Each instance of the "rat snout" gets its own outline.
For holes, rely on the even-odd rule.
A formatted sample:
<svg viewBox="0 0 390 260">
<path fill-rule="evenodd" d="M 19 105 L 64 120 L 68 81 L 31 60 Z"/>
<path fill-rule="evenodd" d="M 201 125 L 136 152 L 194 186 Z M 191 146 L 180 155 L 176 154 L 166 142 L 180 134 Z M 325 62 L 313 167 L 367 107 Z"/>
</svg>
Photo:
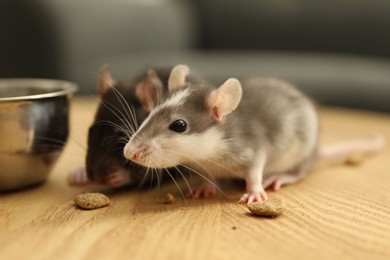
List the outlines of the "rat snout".
<svg viewBox="0 0 390 260">
<path fill-rule="evenodd" d="M 127 149 L 124 152 L 124 156 L 128 159 L 134 161 L 139 157 L 137 153 L 137 152 Z"/>
<path fill-rule="evenodd" d="M 135 145 L 130 141 L 125 145 L 124 149 L 123 154 L 124 152 L 124 157 L 128 159 L 133 161 L 136 160 L 139 156 L 137 150 L 137 146 Z"/>
<path fill-rule="evenodd" d="M 126 158 L 130 160 L 139 164 L 144 165 L 146 166 L 144 162 L 143 162 L 146 157 L 150 154 L 150 147 L 146 144 L 135 142 L 134 140 L 130 140 L 126 145 L 123 152 L 125 157 Z"/>
<path fill-rule="evenodd" d="M 145 167 L 158 168 L 163 168 L 170 167 L 172 163 L 167 163 L 167 161 L 161 152 L 160 153 L 161 149 L 158 143 L 154 140 L 147 140 L 143 139 L 131 139 L 125 146 L 123 151 L 124 157 L 136 163 Z"/>
</svg>

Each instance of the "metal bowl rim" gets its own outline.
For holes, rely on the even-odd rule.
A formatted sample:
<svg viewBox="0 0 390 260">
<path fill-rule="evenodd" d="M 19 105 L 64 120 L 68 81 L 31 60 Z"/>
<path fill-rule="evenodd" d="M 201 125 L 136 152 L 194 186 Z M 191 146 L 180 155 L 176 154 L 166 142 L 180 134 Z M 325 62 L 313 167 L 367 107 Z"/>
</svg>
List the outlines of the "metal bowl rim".
<svg viewBox="0 0 390 260">
<path fill-rule="evenodd" d="M 28 78 L 2 78 L 0 81 L 0 85 L 9 83 L 14 84 L 18 83 L 22 85 L 25 81 L 25 84 L 32 83 L 36 84 L 43 83 L 47 84 L 48 83 L 52 83 L 57 87 L 39 86 L 39 88 L 46 89 L 49 91 L 46 93 L 20 96 L 10 97 L 6 97 L 0 98 L 0 103 L 4 102 L 13 101 L 20 101 L 33 100 L 49 98 L 63 96 L 73 94 L 78 90 L 77 84 L 69 81 L 63 80 L 52 79 Z M 51 90 L 55 88 L 55 91 Z"/>
</svg>

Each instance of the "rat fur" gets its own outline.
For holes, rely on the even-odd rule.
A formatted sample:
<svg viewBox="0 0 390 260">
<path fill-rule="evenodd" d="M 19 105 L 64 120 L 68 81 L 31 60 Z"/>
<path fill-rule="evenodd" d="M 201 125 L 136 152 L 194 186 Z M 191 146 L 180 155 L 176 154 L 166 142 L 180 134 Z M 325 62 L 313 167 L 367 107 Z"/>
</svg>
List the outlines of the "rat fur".
<svg viewBox="0 0 390 260">
<path fill-rule="evenodd" d="M 168 82 L 169 96 L 153 108 L 136 133 L 130 137 L 123 151 L 124 157 L 145 167 L 164 168 L 181 165 L 191 169 L 206 179 L 202 185 L 189 191 L 189 195 L 194 198 L 211 196 L 216 190 L 215 181 L 220 178 L 237 177 L 244 179 L 246 183 L 246 191 L 240 199 L 240 203 L 267 200 L 266 188 L 271 186 L 276 189 L 284 184 L 293 183 L 303 178 L 315 160 L 318 154 L 319 119 L 315 106 L 309 98 L 289 83 L 278 79 L 257 77 L 241 81 L 231 78 L 217 88 L 205 82 L 193 82 L 186 80 L 190 69 L 185 65 L 178 65 L 172 69 Z M 363 149 L 370 150 L 373 146 L 373 142 L 367 142 Z M 348 145 L 344 153 L 350 152 L 354 148 Z"/>
<path fill-rule="evenodd" d="M 97 90 L 100 100 L 98 108 L 93 122 L 89 129 L 88 138 L 88 145 L 86 159 L 86 167 L 79 168 L 70 173 L 68 177 L 68 181 L 72 186 L 85 185 L 91 182 L 99 182 L 115 187 L 133 183 L 141 183 L 145 181 L 145 175 L 147 169 L 135 163 L 126 161 L 122 154 L 122 151 L 127 139 L 135 132 L 138 127 L 147 116 L 151 110 L 167 92 L 168 79 L 171 68 L 150 69 L 132 81 L 117 81 L 113 79 L 107 65 L 104 65 L 100 70 Z"/>
</svg>

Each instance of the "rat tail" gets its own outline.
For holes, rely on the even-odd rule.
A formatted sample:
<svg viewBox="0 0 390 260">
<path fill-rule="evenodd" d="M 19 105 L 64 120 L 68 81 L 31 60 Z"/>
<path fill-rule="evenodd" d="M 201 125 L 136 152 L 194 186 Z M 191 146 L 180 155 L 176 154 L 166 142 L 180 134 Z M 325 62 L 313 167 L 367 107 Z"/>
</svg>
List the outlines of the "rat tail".
<svg viewBox="0 0 390 260">
<path fill-rule="evenodd" d="M 366 138 L 358 139 L 327 145 L 318 149 L 317 155 L 317 159 L 313 166 L 314 169 L 324 168 L 330 166 L 343 164 L 354 165 L 360 164 L 365 158 L 381 150 L 385 145 L 385 137 L 380 134 L 376 134 Z"/>
</svg>

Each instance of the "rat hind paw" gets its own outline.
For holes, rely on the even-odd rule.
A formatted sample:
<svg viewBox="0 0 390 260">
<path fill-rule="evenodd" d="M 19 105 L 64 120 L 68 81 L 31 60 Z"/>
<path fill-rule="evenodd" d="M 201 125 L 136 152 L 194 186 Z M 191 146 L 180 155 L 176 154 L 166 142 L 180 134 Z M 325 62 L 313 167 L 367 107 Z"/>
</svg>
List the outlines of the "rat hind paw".
<svg viewBox="0 0 390 260">
<path fill-rule="evenodd" d="M 241 204 L 253 202 L 265 201 L 268 200 L 268 197 L 266 192 L 264 191 L 262 191 L 258 193 L 245 193 L 241 198 L 239 201 L 240 205 Z"/>
<path fill-rule="evenodd" d="M 271 176 L 267 178 L 263 181 L 263 185 L 264 189 L 272 188 L 275 191 L 279 190 L 282 186 L 295 183 L 299 181 L 303 178 L 304 174 L 295 174 L 288 173 L 281 175 Z"/>
</svg>

